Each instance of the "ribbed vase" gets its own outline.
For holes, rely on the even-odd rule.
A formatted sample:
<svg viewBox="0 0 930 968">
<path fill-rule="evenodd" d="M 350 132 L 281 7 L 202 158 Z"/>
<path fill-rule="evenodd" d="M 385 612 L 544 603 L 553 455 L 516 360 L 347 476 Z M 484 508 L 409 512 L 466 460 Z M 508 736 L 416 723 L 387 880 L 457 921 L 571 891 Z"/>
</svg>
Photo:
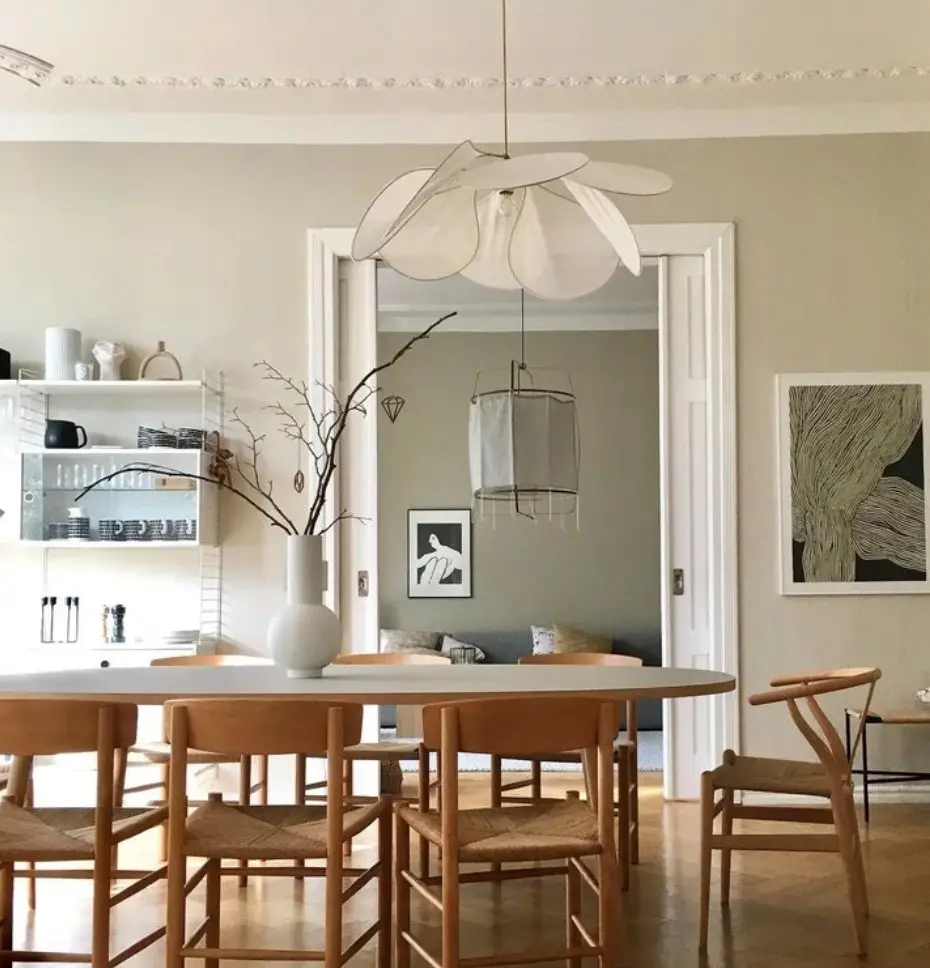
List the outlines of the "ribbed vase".
<svg viewBox="0 0 930 968">
<path fill-rule="evenodd" d="M 45 379 L 51 381 L 75 380 L 75 364 L 81 362 L 82 342 L 82 335 L 80 331 L 70 328 L 50 327 L 45 330 Z"/>
<path fill-rule="evenodd" d="M 322 537 L 310 535 L 288 535 L 287 540 L 287 601 L 285 607 L 271 619 L 268 634 L 268 651 L 275 664 L 285 669 L 290 678 L 319 678 L 325 665 L 329 665 L 341 649 L 342 632 L 340 623 L 334 612 L 323 604 L 323 593 L 327 587 L 327 567 L 322 554 Z"/>
</svg>

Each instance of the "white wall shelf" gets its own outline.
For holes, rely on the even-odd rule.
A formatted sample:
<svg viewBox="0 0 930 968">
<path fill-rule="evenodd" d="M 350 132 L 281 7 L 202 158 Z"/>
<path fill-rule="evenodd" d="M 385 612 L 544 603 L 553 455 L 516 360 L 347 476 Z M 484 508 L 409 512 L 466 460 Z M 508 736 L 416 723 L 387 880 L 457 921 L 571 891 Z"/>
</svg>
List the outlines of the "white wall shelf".
<svg viewBox="0 0 930 968">
<path fill-rule="evenodd" d="M 112 446 L 90 446 L 82 448 L 47 448 L 23 449 L 27 453 L 40 453 L 46 455 L 52 455 L 89 457 L 93 455 L 106 456 L 116 456 L 128 458 L 132 460 L 158 456 L 167 456 L 202 455 L 202 450 L 193 448 L 135 448 Z"/>
<path fill-rule="evenodd" d="M 189 395 L 207 392 L 217 394 L 221 392 L 219 388 L 212 386 L 208 380 L 131 380 L 109 381 L 92 380 L 84 381 L 50 381 L 34 379 L 21 379 L 16 381 L 4 381 L 13 389 L 18 388 L 44 394 L 50 396 L 73 395 L 89 396 L 98 395 L 157 396 Z"/>
<path fill-rule="evenodd" d="M 202 542 L 195 540 L 166 540 L 156 539 L 148 541 L 142 540 L 129 540 L 125 541 L 109 540 L 90 540 L 86 541 L 76 540 L 38 540 L 22 539 L 19 543 L 25 547 L 53 549 L 84 550 L 95 550 L 154 549 L 174 549 L 197 548 L 201 546 Z"/>
</svg>

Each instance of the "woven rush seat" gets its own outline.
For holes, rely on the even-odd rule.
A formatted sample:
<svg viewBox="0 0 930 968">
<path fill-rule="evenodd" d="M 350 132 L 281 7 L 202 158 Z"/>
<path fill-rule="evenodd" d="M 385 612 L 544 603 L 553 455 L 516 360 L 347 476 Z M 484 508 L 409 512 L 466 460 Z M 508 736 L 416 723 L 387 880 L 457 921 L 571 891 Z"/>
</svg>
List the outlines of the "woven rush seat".
<svg viewBox="0 0 930 968">
<path fill-rule="evenodd" d="M 566 801 L 552 804 L 535 804 L 531 806 L 466 810 L 458 812 L 459 859 L 463 862 L 498 862 L 547 860 L 596 855 L 600 852 L 596 815 L 586 804 L 579 801 Z M 398 812 L 413 830 L 436 847 L 441 846 L 441 815 L 437 812 L 423 812 L 411 807 L 401 807 Z"/>
<path fill-rule="evenodd" d="M 210 801 L 193 811 L 187 820 L 184 847 L 184 855 L 211 858 L 284 860 L 303 859 L 321 859 L 326 857 L 327 821 L 325 807 L 280 805 L 243 807 L 216 801 Z M 344 836 L 355 836 L 377 818 L 381 807 L 376 802 L 345 812 L 343 819 Z"/>
<path fill-rule="evenodd" d="M 42 861 L 93 860 L 95 852 L 95 808 L 46 808 L 26 809 L 4 801 L 0 805 L 0 862 L 23 860 Z M 164 810 L 140 808 L 119 808 L 114 810 L 112 833 L 115 844 L 154 825 L 164 818 Z"/>
<path fill-rule="evenodd" d="M 401 740 L 397 741 L 386 741 L 356 744 L 345 748 L 345 758 L 356 760 L 406 759 L 415 759 L 419 757 L 420 742 L 416 740 Z"/>
<path fill-rule="evenodd" d="M 142 756 L 153 763 L 160 764 L 168 763 L 170 759 L 170 745 L 166 742 L 152 742 L 134 745 L 130 750 L 130 754 L 137 754 Z M 192 765 L 212 765 L 220 763 L 239 764 L 240 758 L 236 756 L 228 756 L 193 749 L 188 751 L 188 762 Z"/>
<path fill-rule="evenodd" d="M 773 793 L 791 793 L 801 795 L 819 796 L 829 798 L 831 794 L 829 780 L 824 767 L 818 763 L 754 757 L 735 756 L 730 764 L 726 762 L 712 771 L 714 787 L 723 790 L 746 791 Z"/>
</svg>

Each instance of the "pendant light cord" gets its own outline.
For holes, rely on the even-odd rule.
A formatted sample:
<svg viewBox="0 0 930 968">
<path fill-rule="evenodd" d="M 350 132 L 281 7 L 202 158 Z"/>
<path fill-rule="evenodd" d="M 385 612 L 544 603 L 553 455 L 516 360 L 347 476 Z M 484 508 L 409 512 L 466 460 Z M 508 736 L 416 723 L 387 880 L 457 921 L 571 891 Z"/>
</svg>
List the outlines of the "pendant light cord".
<svg viewBox="0 0 930 968">
<path fill-rule="evenodd" d="M 507 18 L 507 0 L 502 0 L 502 61 L 503 105 L 504 113 L 503 126 L 504 148 L 504 157 L 509 159 L 509 88 L 508 65 L 508 41 Z"/>
</svg>

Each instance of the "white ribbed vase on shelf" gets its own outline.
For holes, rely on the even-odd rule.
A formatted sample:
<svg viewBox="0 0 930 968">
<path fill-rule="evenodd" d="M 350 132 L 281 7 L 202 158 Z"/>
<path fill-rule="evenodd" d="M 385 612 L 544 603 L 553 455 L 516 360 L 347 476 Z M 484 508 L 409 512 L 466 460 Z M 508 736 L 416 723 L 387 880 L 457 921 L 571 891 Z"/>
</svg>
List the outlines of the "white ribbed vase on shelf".
<svg viewBox="0 0 930 968">
<path fill-rule="evenodd" d="M 322 556 L 323 542 L 321 536 L 307 535 L 288 535 L 287 540 L 287 602 L 284 608 L 272 618 L 268 633 L 268 651 L 275 664 L 285 669 L 290 678 L 318 678 L 340 651 L 342 635 L 340 622 L 334 612 L 323 604 L 322 596 L 327 586 L 327 566 Z"/>
<path fill-rule="evenodd" d="M 45 330 L 45 379 L 49 381 L 66 381 L 75 379 L 75 365 L 82 360 L 82 333 L 74 328 L 50 327 Z"/>
</svg>

